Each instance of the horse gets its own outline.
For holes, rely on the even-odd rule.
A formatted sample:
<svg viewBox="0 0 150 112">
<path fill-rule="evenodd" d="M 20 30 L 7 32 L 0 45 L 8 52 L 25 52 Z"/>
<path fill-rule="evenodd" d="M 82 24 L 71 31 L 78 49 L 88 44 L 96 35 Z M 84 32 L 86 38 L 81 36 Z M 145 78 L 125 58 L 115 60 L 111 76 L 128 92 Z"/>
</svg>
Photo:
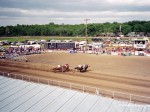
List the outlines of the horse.
<svg viewBox="0 0 150 112">
<path fill-rule="evenodd" d="M 68 72 L 72 70 L 70 69 L 68 64 L 65 65 L 53 68 L 52 71 L 56 73 L 57 72 Z"/>
<path fill-rule="evenodd" d="M 86 72 L 89 66 L 90 65 L 83 65 L 73 68 L 76 69 L 81 72 Z"/>
</svg>

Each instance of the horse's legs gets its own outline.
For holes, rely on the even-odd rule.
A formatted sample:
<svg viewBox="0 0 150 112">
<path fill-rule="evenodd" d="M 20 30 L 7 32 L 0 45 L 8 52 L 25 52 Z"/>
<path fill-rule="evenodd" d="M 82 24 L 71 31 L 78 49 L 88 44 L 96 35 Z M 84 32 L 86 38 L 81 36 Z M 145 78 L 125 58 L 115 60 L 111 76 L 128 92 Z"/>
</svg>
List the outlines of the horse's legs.
<svg viewBox="0 0 150 112">
<path fill-rule="evenodd" d="M 54 73 L 56 73 L 56 68 L 54 68 Z"/>
<path fill-rule="evenodd" d="M 61 70 L 61 72 L 64 72 L 64 67 L 62 65 Z"/>
</svg>

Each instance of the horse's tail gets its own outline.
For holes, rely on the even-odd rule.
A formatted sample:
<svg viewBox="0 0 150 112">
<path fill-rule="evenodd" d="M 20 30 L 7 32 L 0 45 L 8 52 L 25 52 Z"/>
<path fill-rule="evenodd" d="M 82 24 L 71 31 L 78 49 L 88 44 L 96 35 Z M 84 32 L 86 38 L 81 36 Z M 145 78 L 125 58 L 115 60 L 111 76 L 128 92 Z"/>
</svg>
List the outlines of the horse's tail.
<svg viewBox="0 0 150 112">
<path fill-rule="evenodd" d="M 75 73 L 75 70 L 73 69 L 69 69 L 69 71 L 73 71 L 71 72 Z"/>
<path fill-rule="evenodd" d="M 53 68 L 52 70 L 55 74 L 56 72 L 56 68 Z"/>
</svg>

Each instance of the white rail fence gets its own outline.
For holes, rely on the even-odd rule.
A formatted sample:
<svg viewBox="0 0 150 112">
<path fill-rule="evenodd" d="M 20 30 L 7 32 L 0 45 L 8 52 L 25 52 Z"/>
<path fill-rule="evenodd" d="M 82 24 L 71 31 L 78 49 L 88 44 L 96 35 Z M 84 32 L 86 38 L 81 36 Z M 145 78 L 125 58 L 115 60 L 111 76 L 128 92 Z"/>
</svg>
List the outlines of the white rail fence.
<svg viewBox="0 0 150 112">
<path fill-rule="evenodd" d="M 61 87 L 68 88 L 75 90 L 80 90 L 78 91 L 86 92 L 98 95 L 109 97 L 116 99 L 121 99 L 126 100 L 130 102 L 138 102 L 148 104 L 150 104 L 150 97 L 138 95 L 127 93 L 115 91 L 103 89 L 95 87 L 82 85 L 68 82 L 59 81 L 55 80 L 51 80 L 43 78 L 36 77 L 25 75 L 15 74 L 3 72 L 0 72 L 0 75 L 6 77 L 17 79 L 18 79 L 31 82 L 40 83 L 44 84 L 57 86 Z"/>
</svg>

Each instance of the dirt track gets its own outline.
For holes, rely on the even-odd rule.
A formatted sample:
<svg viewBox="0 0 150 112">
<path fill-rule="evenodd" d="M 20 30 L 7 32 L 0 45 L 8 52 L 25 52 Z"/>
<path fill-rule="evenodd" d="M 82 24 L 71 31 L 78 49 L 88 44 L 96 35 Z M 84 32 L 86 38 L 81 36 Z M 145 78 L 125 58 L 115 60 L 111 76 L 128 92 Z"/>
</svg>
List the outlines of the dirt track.
<svg viewBox="0 0 150 112">
<path fill-rule="evenodd" d="M 54 73 L 46 71 L 36 70 L 14 67 L 4 66 L 0 65 L 0 71 L 10 72 L 12 73 L 23 74 L 41 77 L 58 80 L 69 82 L 98 87 L 105 89 L 113 90 L 118 91 L 135 94 L 147 96 L 150 96 L 150 68 L 149 70 L 150 62 L 150 58 L 148 57 L 131 57 L 113 56 L 103 55 L 83 54 L 72 54 L 59 52 L 57 53 L 48 53 L 37 55 L 32 55 L 28 56 L 29 62 L 27 63 L 35 63 L 43 65 L 46 64 L 50 65 L 51 68 L 59 64 L 63 65 L 67 63 L 73 68 L 79 64 L 87 64 L 91 65 L 87 73 L 81 73 L 77 72 L 73 73 L 72 72 L 64 73 Z M 25 63 L 22 62 L 21 64 Z"/>
</svg>

